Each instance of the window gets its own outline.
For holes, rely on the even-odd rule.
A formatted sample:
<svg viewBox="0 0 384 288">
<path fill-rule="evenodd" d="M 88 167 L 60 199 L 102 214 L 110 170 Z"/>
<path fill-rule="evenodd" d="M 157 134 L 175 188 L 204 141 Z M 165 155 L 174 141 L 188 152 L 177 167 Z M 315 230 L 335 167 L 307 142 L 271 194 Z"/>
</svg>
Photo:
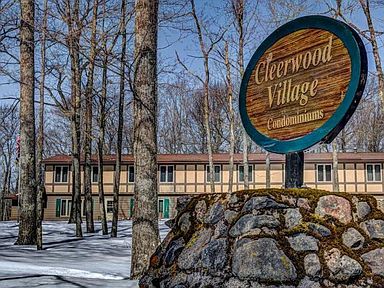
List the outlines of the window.
<svg viewBox="0 0 384 288">
<path fill-rule="evenodd" d="M 113 200 L 107 200 L 107 204 L 106 213 L 113 213 Z"/>
<path fill-rule="evenodd" d="M 71 200 L 61 199 L 61 209 L 60 216 L 67 217 L 71 216 L 70 215 L 71 207 L 71 202 L 72 202 Z"/>
<path fill-rule="evenodd" d="M 99 179 L 99 170 L 97 166 L 93 166 L 92 169 L 92 182 L 97 183 Z"/>
<path fill-rule="evenodd" d="M 68 166 L 56 166 L 55 169 L 55 182 L 60 183 L 64 183 L 68 182 Z"/>
<path fill-rule="evenodd" d="M 163 213 L 164 211 L 164 200 L 159 200 L 159 213 Z"/>
<path fill-rule="evenodd" d="M 221 166 L 219 165 L 214 165 L 214 182 L 220 182 L 221 176 Z M 208 164 L 206 167 L 207 175 L 206 180 L 207 178 L 207 182 L 210 182 L 210 168 Z"/>
<path fill-rule="evenodd" d="M 318 164 L 317 167 L 317 181 L 320 182 L 328 182 L 332 181 L 332 175 L 331 170 L 332 172 L 332 168 L 331 164 Z"/>
<path fill-rule="evenodd" d="M 368 164 L 366 165 L 367 173 L 367 181 L 372 182 L 380 182 L 381 180 L 381 164 Z"/>
<path fill-rule="evenodd" d="M 170 183 L 173 182 L 173 175 L 174 167 L 171 165 L 167 166 L 160 166 L 160 182 L 166 182 Z"/>
<path fill-rule="evenodd" d="M 244 182 L 244 166 L 242 165 L 240 165 L 238 166 L 239 170 L 238 178 L 239 182 Z M 251 182 L 253 181 L 253 167 L 254 166 L 250 165 L 248 167 L 248 181 Z"/>
<path fill-rule="evenodd" d="M 129 166 L 128 169 L 128 181 L 129 183 L 133 183 L 135 180 L 134 170 L 134 166 Z"/>
</svg>

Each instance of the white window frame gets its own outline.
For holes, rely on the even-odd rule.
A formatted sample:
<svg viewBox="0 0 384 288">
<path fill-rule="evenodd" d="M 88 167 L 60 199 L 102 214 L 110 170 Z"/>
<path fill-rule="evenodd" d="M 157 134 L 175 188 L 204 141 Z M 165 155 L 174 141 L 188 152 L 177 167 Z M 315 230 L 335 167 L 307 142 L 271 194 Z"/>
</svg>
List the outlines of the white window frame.
<svg viewBox="0 0 384 288">
<path fill-rule="evenodd" d="M 92 167 L 91 170 L 91 182 L 94 183 L 98 183 L 100 173 L 99 172 L 98 166 L 90 166 Z M 94 181 L 94 171 L 95 167 L 98 171 L 97 176 L 97 181 Z"/>
<path fill-rule="evenodd" d="M 159 213 L 164 213 L 164 199 L 159 199 L 158 202 L 158 209 Z"/>
<path fill-rule="evenodd" d="M 69 217 L 70 215 L 71 208 L 71 204 L 72 200 L 70 199 L 61 199 L 60 208 L 60 217 Z M 64 205 L 63 204 L 65 200 L 65 212 L 63 215 L 63 209 Z"/>
<path fill-rule="evenodd" d="M 106 205 L 105 210 L 108 215 L 109 214 L 113 214 L 113 200 L 109 199 L 106 199 L 105 202 L 105 207 Z M 108 202 L 112 203 L 112 212 L 108 212 Z"/>
<path fill-rule="evenodd" d="M 68 183 L 69 179 L 69 166 L 67 165 L 55 165 L 54 168 L 54 183 Z M 60 171 L 60 181 L 56 181 L 56 169 L 60 167 L 61 168 Z M 67 178 L 66 180 L 68 181 L 63 181 L 63 168 L 67 168 Z"/>
<path fill-rule="evenodd" d="M 316 182 L 321 183 L 331 183 L 333 180 L 333 165 L 328 163 L 329 164 L 325 163 L 321 164 L 316 164 Z M 326 166 L 330 166 L 331 168 L 330 173 L 331 179 L 329 180 L 326 179 Z M 319 166 L 323 166 L 323 172 L 324 180 L 319 180 Z"/>
<path fill-rule="evenodd" d="M 213 165 L 214 169 L 214 183 L 221 183 L 222 175 L 221 176 L 222 172 L 222 168 L 220 164 L 215 165 L 215 164 Z M 205 180 L 206 178 L 206 183 L 209 183 L 210 182 L 209 177 L 209 173 L 208 171 L 210 166 L 208 165 L 206 165 L 206 171 L 205 175 L 206 173 Z M 220 180 L 216 181 L 215 176 L 216 175 L 215 168 L 218 167 L 219 167 L 219 179 Z"/>
<path fill-rule="evenodd" d="M 174 183 L 175 173 L 175 169 L 174 165 L 160 165 L 159 168 L 159 182 L 162 183 Z M 166 167 L 165 170 L 165 181 L 162 181 L 161 176 L 161 169 L 162 167 Z M 169 176 L 169 168 L 172 167 L 172 181 L 170 181 Z"/>
<path fill-rule="evenodd" d="M 128 174 L 127 172 L 128 176 L 128 183 L 134 183 L 135 181 L 135 172 L 134 165 L 128 165 Z M 133 170 L 133 181 L 130 181 L 130 171 L 131 167 Z"/>
<path fill-rule="evenodd" d="M 369 183 L 376 182 L 382 182 L 382 164 L 380 163 L 366 163 L 365 168 L 366 172 L 366 176 L 367 182 L 371 182 Z M 369 180 L 368 177 L 368 165 L 372 165 L 372 169 L 373 175 L 372 174 L 373 180 Z M 376 165 L 379 165 L 380 169 L 380 179 L 376 179 L 375 168 Z"/>
<path fill-rule="evenodd" d="M 250 164 L 247 166 L 251 168 L 251 173 L 248 172 L 248 179 L 251 184 L 253 182 L 254 174 L 253 176 L 254 172 L 254 168 L 252 164 Z M 240 178 L 240 167 L 244 167 L 244 165 L 240 165 L 239 163 L 238 168 L 238 182 L 240 183 L 244 182 L 244 178 L 242 181 Z M 249 177 L 251 174 L 252 179 L 249 179 Z M 244 174 L 244 169 L 243 172 Z"/>
</svg>

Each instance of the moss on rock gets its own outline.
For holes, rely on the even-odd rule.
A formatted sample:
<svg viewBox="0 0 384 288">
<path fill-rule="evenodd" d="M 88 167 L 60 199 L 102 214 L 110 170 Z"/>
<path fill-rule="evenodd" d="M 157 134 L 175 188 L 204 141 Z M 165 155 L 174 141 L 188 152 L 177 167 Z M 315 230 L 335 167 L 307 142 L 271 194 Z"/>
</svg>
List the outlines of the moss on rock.
<svg viewBox="0 0 384 288">
<path fill-rule="evenodd" d="M 297 287 L 304 281 L 311 281 L 322 287 L 330 287 L 336 285 L 354 284 L 358 287 L 383 287 L 384 279 L 381 275 L 375 275 L 361 257 L 365 253 L 384 247 L 384 239 L 371 239 L 360 226 L 361 221 L 384 219 L 384 213 L 377 208 L 375 198 L 369 195 L 353 195 L 345 193 L 334 193 L 322 190 L 312 189 L 258 189 L 240 191 L 230 194 L 219 193 L 213 194 L 203 194 L 191 198 L 182 211 L 176 216 L 172 230 L 152 257 L 150 266 L 147 272 L 140 282 L 140 287 L 191 287 L 192 283 L 198 287 L 225 287 L 229 282 L 256 283 L 267 285 L 274 285 L 283 284 Z M 236 250 L 246 243 L 271 238 L 276 242 L 276 247 L 288 258 L 281 259 L 279 267 L 276 275 L 283 275 L 288 272 L 283 269 L 292 269 L 290 262 L 295 267 L 296 277 L 276 279 L 268 275 L 264 275 L 258 279 L 239 279 L 233 272 L 233 255 Z M 180 237 L 184 239 L 185 246 L 182 250 L 189 251 L 199 238 L 201 233 L 205 233 L 210 230 L 211 242 L 217 238 L 223 240 L 227 243 L 226 250 L 219 252 L 227 255 L 216 255 L 227 260 L 224 268 L 215 272 L 215 267 L 203 268 L 201 256 L 194 257 L 194 265 L 187 265 L 188 269 L 181 269 L 178 264 L 177 257 L 172 265 L 164 267 L 164 260 L 169 244 Z M 343 263 L 335 261 L 327 262 L 325 258 L 332 249 L 337 249 L 341 259 L 349 259 L 349 265 L 362 266 L 362 273 L 349 278 L 345 276 L 338 278 L 333 277 L 329 266 L 334 262 L 346 271 L 361 271 L 355 267 L 342 267 Z M 243 216 L 248 214 L 257 216 L 268 215 L 263 223 L 264 227 L 257 227 L 258 231 L 251 232 L 253 228 L 243 229 L 241 233 L 231 234 L 229 232 Z M 318 252 L 306 250 L 305 245 L 296 251 L 289 243 L 288 237 L 293 237 L 299 235 L 316 238 L 318 242 Z M 320 198 L 331 195 L 328 199 L 336 199 L 340 197 L 348 201 L 350 208 L 336 207 L 325 207 L 325 212 L 320 215 L 316 212 Z M 364 244 L 354 249 L 343 244 L 342 235 L 350 228 L 356 229 L 364 238 Z M 320 262 L 322 272 L 321 276 L 307 275 L 304 265 L 304 258 L 310 254 L 316 254 Z M 353 215 L 358 211 L 356 205 L 360 202 L 366 202 L 372 210 L 361 219 Z M 297 216 L 301 221 L 291 221 L 287 228 L 285 214 L 288 209 L 294 209 L 300 212 Z M 245 203 L 253 198 L 257 204 L 268 199 L 268 205 L 249 206 L 244 210 Z M 246 265 L 247 261 L 242 262 L 237 258 L 236 263 L 236 270 L 251 268 L 240 265 Z M 197 254 L 206 249 L 210 242 L 202 244 L 192 252 Z M 272 263 L 270 258 L 266 258 L 264 263 Z M 343 218 L 336 214 L 339 208 Z M 259 275 L 257 272 L 249 275 Z M 214 233 L 218 230 L 225 232 Z M 331 205 L 327 201 L 324 205 Z M 253 255 L 250 251 L 249 258 Z"/>
</svg>

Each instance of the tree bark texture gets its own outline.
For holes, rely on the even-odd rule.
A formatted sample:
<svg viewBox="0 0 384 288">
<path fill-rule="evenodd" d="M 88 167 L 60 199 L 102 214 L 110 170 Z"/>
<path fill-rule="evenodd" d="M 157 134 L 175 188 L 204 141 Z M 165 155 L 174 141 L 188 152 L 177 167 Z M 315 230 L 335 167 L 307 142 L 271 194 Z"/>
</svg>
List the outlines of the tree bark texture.
<svg viewBox="0 0 384 288">
<path fill-rule="evenodd" d="M 72 97 L 71 122 L 72 152 L 72 158 L 73 188 L 72 214 L 76 225 L 76 237 L 82 237 L 81 218 L 81 184 L 80 161 L 80 154 L 81 150 L 80 143 L 80 112 L 81 90 L 80 54 L 80 34 L 81 32 L 79 26 L 79 0 L 75 0 L 72 8 L 71 1 L 66 0 L 66 8 L 68 32 L 69 33 L 67 43 L 68 41 L 69 52 L 71 64 L 71 99 Z"/>
<path fill-rule="evenodd" d="M 266 155 L 266 188 L 271 188 L 271 169 L 270 158 L 270 154 L 267 150 Z"/>
<path fill-rule="evenodd" d="M 124 103 L 125 95 L 124 86 L 126 58 L 126 17 L 126 1 L 122 0 L 121 11 L 120 33 L 122 37 L 122 46 L 120 64 L 120 77 L 119 98 L 118 121 L 117 141 L 116 146 L 116 160 L 114 180 L 113 193 L 113 217 L 112 222 L 111 237 L 117 237 L 119 198 L 120 179 L 121 169 L 122 142 L 122 138 L 124 119 Z"/>
<path fill-rule="evenodd" d="M 338 158 L 337 143 L 336 138 L 332 143 L 332 153 L 333 163 L 332 167 L 333 175 L 333 192 L 339 192 L 339 188 L 338 169 Z"/>
<path fill-rule="evenodd" d="M 237 60 L 241 79 L 244 74 L 244 0 L 232 0 L 232 9 L 236 20 L 235 23 L 238 34 L 238 58 Z M 242 129 L 243 151 L 243 155 L 244 177 L 244 189 L 249 189 L 248 160 L 248 149 L 249 143 L 248 136 L 245 130 L 246 129 Z"/>
<path fill-rule="evenodd" d="M 233 182 L 234 160 L 234 147 L 235 143 L 234 126 L 234 122 L 233 99 L 233 94 L 230 65 L 228 42 L 226 42 L 225 45 L 225 61 L 226 71 L 227 89 L 229 117 L 230 133 L 230 149 L 229 154 L 230 152 L 229 175 L 229 193 L 233 193 Z M 248 170 L 244 168 L 244 174 L 248 172 Z"/>
<path fill-rule="evenodd" d="M 204 98 L 204 105 L 203 109 L 204 113 L 204 125 L 206 136 L 207 148 L 209 163 L 209 173 L 211 193 L 215 193 L 214 174 L 213 156 L 212 147 L 212 140 L 210 124 L 210 113 L 209 90 L 210 77 L 209 66 L 209 53 L 204 42 L 203 38 L 203 34 L 198 16 L 197 15 L 195 5 L 195 0 L 190 0 L 192 10 L 192 14 L 196 26 L 199 43 L 201 52 L 202 52 L 204 64 L 204 73 L 205 77 L 203 82 Z"/>
<path fill-rule="evenodd" d="M 41 60 L 41 71 L 39 91 L 39 115 L 37 147 L 37 179 L 38 183 L 37 198 L 36 208 L 37 222 L 36 238 L 37 244 L 37 250 L 43 250 L 43 237 L 42 223 L 44 216 L 44 208 L 43 204 L 45 190 L 43 172 L 43 164 L 44 134 L 44 108 L 45 97 L 44 93 L 45 89 L 44 87 L 45 83 L 46 47 L 46 38 L 47 16 L 47 0 L 44 0 L 44 13 L 42 26 L 41 33 L 41 46 L 40 50 Z"/>
<path fill-rule="evenodd" d="M 20 171 L 19 228 L 18 238 L 16 244 L 21 245 L 32 245 L 36 244 L 36 186 L 35 145 L 35 124 L 34 101 L 34 5 L 34 1 L 30 0 L 21 0 L 20 50 L 20 161 Z"/>
<path fill-rule="evenodd" d="M 102 231 L 103 235 L 108 235 L 108 230 L 106 217 L 105 204 L 104 190 L 103 169 L 103 163 L 104 147 L 105 135 L 106 115 L 105 106 L 106 108 L 107 88 L 107 75 L 108 59 L 108 55 L 106 54 L 103 59 L 102 85 L 102 88 L 100 100 L 99 125 L 98 146 L 98 166 L 99 176 L 98 181 L 99 203 L 99 208 L 101 220 Z M 106 43 L 103 43 L 104 47 L 106 46 Z"/>
<path fill-rule="evenodd" d="M 84 178 L 84 190 L 85 204 L 86 224 L 86 228 L 88 233 L 94 233 L 93 209 L 92 192 L 92 168 L 91 164 L 92 142 L 92 132 L 93 96 L 94 76 L 94 72 L 96 56 L 96 41 L 98 4 L 98 0 L 94 0 L 93 7 L 93 11 L 91 39 L 91 46 L 89 58 L 88 77 L 85 92 L 85 134 L 84 149 L 85 155 Z"/>
<path fill-rule="evenodd" d="M 131 274 L 131 278 L 136 279 L 141 276 L 148 267 L 150 258 L 159 243 L 158 214 L 158 198 L 157 191 L 158 187 L 157 178 L 157 104 L 157 38 L 158 16 L 158 0 L 137 0 L 135 9 L 136 13 L 135 20 L 135 54 L 134 77 L 134 140 L 135 184 L 134 188 L 135 202 L 133 218 L 132 257 Z"/>
</svg>

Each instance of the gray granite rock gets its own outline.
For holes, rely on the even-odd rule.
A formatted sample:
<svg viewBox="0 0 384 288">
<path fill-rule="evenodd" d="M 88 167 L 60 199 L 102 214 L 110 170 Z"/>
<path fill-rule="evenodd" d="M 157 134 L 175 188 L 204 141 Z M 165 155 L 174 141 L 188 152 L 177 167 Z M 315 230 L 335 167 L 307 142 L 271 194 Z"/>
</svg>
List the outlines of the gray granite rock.
<svg viewBox="0 0 384 288">
<path fill-rule="evenodd" d="M 378 248 L 366 253 L 361 256 L 364 261 L 371 269 L 373 274 L 376 275 L 384 276 L 384 248 Z"/>
<path fill-rule="evenodd" d="M 312 254 L 307 254 L 304 258 L 304 268 L 307 275 L 311 277 L 309 278 L 319 278 L 322 274 L 322 269 L 320 261 L 318 256 L 316 255 L 318 254 L 310 253 Z"/>
<path fill-rule="evenodd" d="M 166 267 L 168 267 L 172 265 L 177 257 L 179 256 L 181 252 L 184 247 L 185 243 L 183 238 L 181 237 L 176 240 L 172 241 L 168 246 L 166 252 L 164 256 L 164 263 Z"/>
<path fill-rule="evenodd" d="M 242 212 L 250 212 L 253 210 L 263 209 L 268 208 L 279 209 L 288 208 L 288 206 L 284 204 L 278 203 L 273 199 L 271 197 L 265 196 L 259 196 L 257 197 L 253 197 L 246 202 L 243 207 Z"/>
<path fill-rule="evenodd" d="M 178 223 L 177 223 L 180 230 L 184 233 L 188 232 L 190 228 L 191 224 L 190 217 L 190 213 L 188 212 L 183 214 L 182 214 L 178 220 Z"/>
<path fill-rule="evenodd" d="M 187 281 L 187 274 L 181 272 L 174 276 L 174 277 L 162 280 L 160 283 L 160 288 L 186 288 L 188 287 L 186 283 Z M 157 286 L 152 286 L 155 287 Z"/>
<path fill-rule="evenodd" d="M 177 197 L 176 208 L 177 212 L 180 212 L 184 210 L 185 209 L 192 198 L 191 196 L 179 196 L 181 197 Z"/>
<path fill-rule="evenodd" d="M 188 283 L 187 287 L 202 287 L 200 288 L 207 287 L 222 287 L 225 280 L 223 278 L 219 277 L 215 277 L 210 275 L 206 275 L 203 273 L 196 272 L 192 272 L 192 273 L 187 275 L 187 283 Z"/>
<path fill-rule="evenodd" d="M 290 260 L 278 246 L 276 240 L 269 238 L 262 238 L 257 240 L 243 241 L 243 244 L 237 247 L 233 253 L 232 266 L 232 273 L 242 280 L 248 279 L 258 281 L 291 281 L 297 278 L 296 269 Z"/>
<path fill-rule="evenodd" d="M 195 206 L 195 216 L 198 221 L 203 222 L 204 222 L 206 211 L 207 213 L 207 205 L 205 201 L 204 200 L 200 200 Z"/>
<path fill-rule="evenodd" d="M 299 208 L 292 208 L 286 210 L 284 216 L 285 220 L 285 224 L 286 228 L 292 228 L 300 224 L 302 220 L 302 216 L 300 212 Z"/>
<path fill-rule="evenodd" d="M 233 277 L 225 281 L 223 288 L 250 288 L 250 286 L 248 282 L 246 281 L 242 281 L 236 278 L 237 277 Z"/>
<path fill-rule="evenodd" d="M 249 287 L 254 288 L 296 288 L 296 286 L 294 285 L 283 285 L 285 284 L 273 285 L 264 284 L 257 282 L 251 282 L 251 286 Z"/>
<path fill-rule="evenodd" d="M 362 248 L 363 245 L 365 240 L 363 236 L 357 230 L 353 228 L 348 228 L 342 235 L 342 240 L 344 245 L 350 248 L 354 249 L 358 249 Z"/>
<path fill-rule="evenodd" d="M 312 236 L 307 235 L 303 233 L 299 233 L 294 235 L 290 237 L 286 237 L 292 249 L 296 251 L 318 251 L 318 240 Z"/>
<path fill-rule="evenodd" d="M 306 277 L 302 279 L 297 287 L 298 288 L 321 288 L 321 286 L 319 282 L 315 281 L 312 280 L 307 277 Z"/>
<path fill-rule="evenodd" d="M 191 269 L 192 267 L 196 268 L 200 258 L 202 250 L 204 249 L 206 245 L 211 239 L 212 231 L 208 229 L 200 230 L 198 234 L 197 231 L 188 242 L 178 258 L 178 265 L 181 269 L 186 270 Z"/>
<path fill-rule="evenodd" d="M 323 237 L 327 237 L 332 235 L 331 231 L 326 227 L 317 223 L 309 222 L 308 224 L 308 228 L 313 232 Z"/>
<path fill-rule="evenodd" d="M 274 216 L 268 215 L 256 215 L 248 214 L 243 216 L 242 216 L 229 231 L 229 235 L 232 237 L 237 237 L 253 230 L 256 228 L 266 227 L 271 228 L 277 228 L 280 224 L 279 220 L 277 220 Z"/>
<path fill-rule="evenodd" d="M 231 204 L 237 204 L 239 201 L 239 197 L 234 193 L 233 192 L 230 196 L 228 203 Z"/>
<path fill-rule="evenodd" d="M 309 200 L 306 198 L 299 198 L 297 201 L 297 205 L 300 209 L 301 208 L 308 210 L 311 210 L 311 208 Z"/>
<path fill-rule="evenodd" d="M 205 223 L 208 224 L 215 224 L 224 218 L 224 209 L 223 205 L 219 202 L 216 202 L 216 203 L 212 205 L 206 218 L 205 219 Z"/>
<path fill-rule="evenodd" d="M 224 219 L 223 219 L 218 223 L 216 224 L 216 228 L 215 228 L 213 237 L 216 239 L 220 238 L 227 237 L 228 233 L 228 229 L 229 229 L 228 225 L 226 224 Z"/>
<path fill-rule="evenodd" d="M 323 216 L 330 216 L 338 220 L 344 224 L 348 224 L 351 220 L 352 222 L 351 206 L 350 202 L 346 199 L 342 197 L 334 195 L 321 196 L 318 202 L 315 211 L 318 215 Z"/>
<path fill-rule="evenodd" d="M 225 239 L 217 239 L 219 240 L 214 240 L 208 243 L 208 244 L 202 251 L 201 255 L 202 267 L 203 267 L 214 273 L 215 272 L 222 270 L 226 266 L 227 262 L 227 240 Z"/>
<path fill-rule="evenodd" d="M 360 226 L 366 233 L 371 239 L 384 239 L 384 221 L 382 220 L 370 219 L 372 220 L 368 220 L 361 223 Z"/>
<path fill-rule="evenodd" d="M 363 201 L 356 203 L 356 209 L 357 217 L 361 220 L 365 218 L 371 211 L 371 207 L 370 206 L 367 202 Z"/>
<path fill-rule="evenodd" d="M 363 273 L 363 269 L 359 262 L 353 259 L 346 255 L 342 255 L 339 249 L 334 248 L 326 252 L 324 256 L 326 264 L 330 272 L 330 280 L 337 282 L 345 282 L 358 277 Z"/>
<path fill-rule="evenodd" d="M 224 213 L 224 217 L 229 224 L 232 224 L 236 219 L 238 215 L 238 212 L 231 210 L 226 210 Z"/>
</svg>

